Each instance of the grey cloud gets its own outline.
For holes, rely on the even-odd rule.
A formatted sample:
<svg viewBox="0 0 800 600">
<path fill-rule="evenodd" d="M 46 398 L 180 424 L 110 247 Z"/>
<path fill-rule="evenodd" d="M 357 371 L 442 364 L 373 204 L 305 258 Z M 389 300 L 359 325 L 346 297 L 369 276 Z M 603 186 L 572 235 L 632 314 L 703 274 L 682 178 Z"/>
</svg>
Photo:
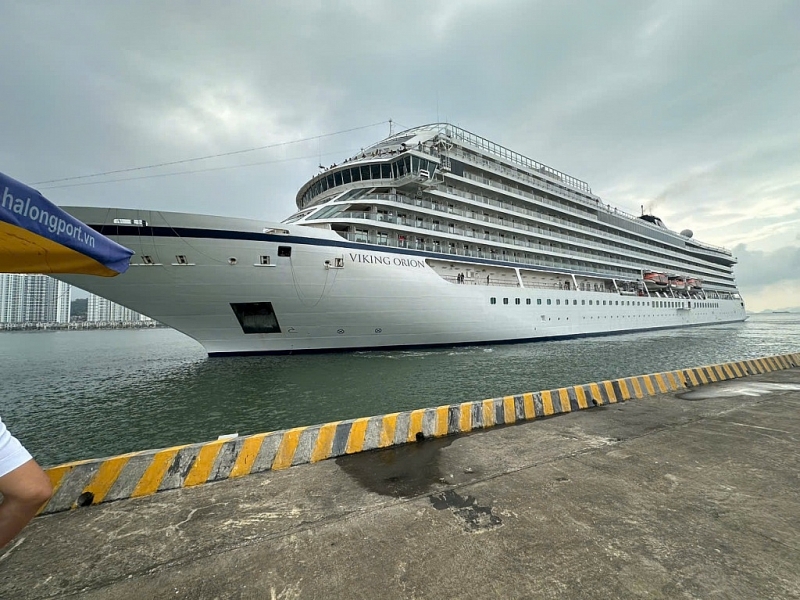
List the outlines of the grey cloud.
<svg viewBox="0 0 800 600">
<path fill-rule="evenodd" d="M 767 286 L 783 282 L 800 282 L 800 247 L 792 246 L 785 246 L 769 252 L 757 250 L 749 250 L 746 245 L 738 245 L 733 248 L 734 255 L 737 256 L 739 262 L 736 268 L 737 279 L 743 292 L 750 291 L 756 293 Z"/>
</svg>

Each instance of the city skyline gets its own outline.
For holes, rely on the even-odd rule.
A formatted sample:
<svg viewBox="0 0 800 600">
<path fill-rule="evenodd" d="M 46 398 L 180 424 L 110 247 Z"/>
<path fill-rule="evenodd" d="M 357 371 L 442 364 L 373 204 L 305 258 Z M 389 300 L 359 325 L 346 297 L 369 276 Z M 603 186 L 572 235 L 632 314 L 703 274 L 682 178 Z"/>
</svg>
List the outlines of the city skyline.
<svg viewBox="0 0 800 600">
<path fill-rule="evenodd" d="M 0 273 L 0 323 L 18 324 L 29 323 L 71 323 L 71 312 L 72 296 L 74 291 L 81 291 L 80 298 L 87 298 L 87 322 L 134 322 L 151 320 L 150 318 L 130 309 L 46 275 L 36 274 L 16 274 Z"/>
</svg>

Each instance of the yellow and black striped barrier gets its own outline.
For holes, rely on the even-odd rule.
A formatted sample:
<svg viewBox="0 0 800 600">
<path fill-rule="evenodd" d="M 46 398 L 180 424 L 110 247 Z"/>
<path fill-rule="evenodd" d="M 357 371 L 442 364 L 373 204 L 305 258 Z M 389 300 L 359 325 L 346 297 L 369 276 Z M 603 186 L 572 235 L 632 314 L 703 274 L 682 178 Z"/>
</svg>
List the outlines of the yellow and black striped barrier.
<svg viewBox="0 0 800 600">
<path fill-rule="evenodd" d="M 277 470 L 354 453 L 414 442 L 424 438 L 439 437 L 528 420 L 675 391 L 710 383 L 761 374 L 800 366 L 800 354 L 788 354 L 762 358 L 585 384 L 557 389 L 342 421 L 156 450 L 142 451 L 108 458 L 73 462 L 46 469 L 55 491 L 53 498 L 40 510 L 41 515 L 104 502 L 150 495 L 157 492 L 198 485 L 270 470 Z"/>
</svg>

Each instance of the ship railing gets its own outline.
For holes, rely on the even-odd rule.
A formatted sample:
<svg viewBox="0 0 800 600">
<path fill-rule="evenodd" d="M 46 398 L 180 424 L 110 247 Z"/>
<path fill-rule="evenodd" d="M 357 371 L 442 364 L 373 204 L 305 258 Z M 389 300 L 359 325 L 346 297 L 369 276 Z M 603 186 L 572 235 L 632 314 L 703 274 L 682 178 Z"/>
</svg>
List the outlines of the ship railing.
<svg viewBox="0 0 800 600">
<path fill-rule="evenodd" d="M 575 222 L 545 214 L 502 202 L 476 194 L 462 191 L 449 186 L 443 192 L 461 198 L 501 208 L 508 212 L 529 216 L 541 221 L 546 221 L 567 227 L 580 230 L 596 236 L 597 229 Z M 615 252 L 619 251 L 619 247 L 604 244 L 596 239 L 589 240 L 550 232 L 528 226 L 522 223 L 517 223 L 512 219 L 509 223 L 489 216 L 466 212 L 466 217 L 490 222 L 505 226 L 516 227 L 540 234 L 566 239 L 584 244 L 588 242 Z M 609 233 L 602 237 L 612 239 L 632 247 L 636 247 L 637 241 L 618 235 Z M 576 211 L 565 209 L 558 203 L 536 195 L 535 200 L 580 216 Z M 628 250 L 644 260 L 651 260 L 652 253 L 644 249 Z M 683 260 L 677 252 L 667 250 L 668 256 L 675 260 Z M 705 269 L 714 269 L 717 265 L 705 265 Z M 651 256 L 641 256 L 647 253 Z M 704 273 L 711 273 L 711 271 L 704 271 Z M 643 220 L 641 224 L 647 224 Z M 455 209 L 451 212 L 455 213 Z"/>
<path fill-rule="evenodd" d="M 489 277 L 489 279 L 478 277 L 473 277 L 471 278 L 465 277 L 463 281 L 459 280 L 458 276 L 443 275 L 439 274 L 441 278 L 452 283 L 460 285 L 470 285 L 508 287 L 513 287 L 517 288 L 520 287 L 518 283 L 501 280 Z"/>
<path fill-rule="evenodd" d="M 485 197 L 481 195 L 462 191 L 448 185 L 445 192 L 474 200 L 512 212 L 533 216 L 584 230 L 588 232 L 597 231 L 592 228 L 575 222 L 547 215 Z M 468 174 L 465 174 L 465 178 L 476 181 L 490 187 L 500 188 L 507 192 L 512 193 L 535 202 L 541 203 L 581 218 L 591 218 L 595 214 L 589 211 L 581 211 L 545 197 L 530 193 L 524 190 L 511 189 L 507 186 L 498 186 L 491 180 Z M 636 219 L 637 224 L 665 233 L 667 230 L 660 228 L 640 219 Z M 609 234 L 607 236 L 629 244 L 635 243 L 635 241 L 616 234 Z M 610 213 L 616 211 L 609 206 L 599 204 Z"/>
<path fill-rule="evenodd" d="M 465 230 L 458 228 L 446 228 L 426 220 L 418 221 L 414 219 L 388 216 L 370 212 L 346 212 L 336 215 L 335 219 L 358 219 L 395 224 L 405 227 L 412 227 L 416 230 L 422 230 L 450 235 L 456 235 L 473 239 L 475 243 L 488 242 L 548 253 L 558 254 L 576 259 L 593 261 L 606 259 L 595 252 L 588 251 L 582 252 L 547 244 L 538 243 L 494 234 L 475 234 L 470 230 Z M 615 263 L 628 266 L 637 269 L 641 263 L 626 257 L 614 259 Z M 503 258 L 499 251 L 480 257 L 509 260 L 509 258 Z M 364 239 L 355 241 L 368 241 Z M 612 246 L 608 250 L 614 250 Z M 427 248 L 421 248 L 427 250 L 432 248 Z M 453 251 L 449 253 L 457 253 Z"/>
<path fill-rule="evenodd" d="M 595 239 L 589 240 L 570 235 L 565 235 L 535 227 L 519 222 L 476 213 L 472 211 L 465 211 L 420 198 L 411 198 L 398 194 L 370 194 L 362 199 L 375 199 L 401 203 L 482 221 L 498 225 L 522 230 L 555 239 L 581 244 L 589 242 L 600 249 L 619 254 L 619 247 Z M 597 236 L 596 230 L 578 223 L 527 209 L 472 193 L 466 192 L 452 188 L 447 188 L 446 193 L 502 209 L 506 212 L 528 216 L 541 221 L 545 221 L 566 227 L 575 228 Z M 628 250 L 628 254 L 638 257 L 639 262 L 651 260 L 650 253 L 642 248 L 637 250 Z M 634 241 L 615 234 L 607 234 L 606 237 L 630 246 L 636 246 Z M 559 203 L 537 196 L 535 200 L 560 208 Z M 677 253 L 668 251 L 673 259 L 681 260 Z M 712 271 L 703 271 L 707 276 Z M 578 215 L 577 211 L 567 211 Z"/>
<path fill-rule="evenodd" d="M 601 202 L 599 198 L 582 196 L 570 191 L 545 181 L 532 178 L 525 173 L 515 172 L 493 165 L 491 161 L 481 160 L 467 153 L 451 150 L 450 154 L 454 156 L 471 162 L 482 168 L 493 171 L 505 176 L 515 178 L 535 187 L 542 188 L 590 207 L 596 210 L 600 209 L 606 212 L 627 218 L 636 224 L 661 233 L 669 234 L 680 240 L 679 234 L 645 221 L 634 215 L 622 209 Z M 564 205 L 550 201 L 544 200 L 527 191 L 494 181 L 490 179 L 466 173 L 464 177 L 504 191 L 545 202 L 568 212 L 584 216 L 588 213 L 582 213 Z M 730 250 L 720 246 L 694 240 L 699 246 L 720 252 L 730 256 Z"/>
<path fill-rule="evenodd" d="M 544 173 L 551 177 L 561 180 L 574 187 L 590 191 L 588 184 L 580 180 L 502 146 L 482 137 L 455 126 L 447 124 L 444 129 L 445 134 L 454 140 L 463 141 L 482 151 L 489 153 L 526 168 Z"/>
<path fill-rule="evenodd" d="M 456 150 L 451 150 L 447 153 L 454 157 L 470 162 L 479 168 L 499 174 L 509 178 L 515 179 L 532 186 L 556 193 L 591 207 L 595 207 L 600 201 L 589 190 L 586 195 L 582 195 L 561 186 L 556 185 L 546 180 L 533 177 L 524 172 L 516 171 L 507 168 L 490 161 Z M 517 189 L 510 186 L 507 187 L 510 189 Z"/>
<path fill-rule="evenodd" d="M 570 290 L 564 290 L 563 285 L 559 285 L 558 283 L 554 283 L 534 282 L 526 281 L 524 275 L 522 279 L 524 288 L 553 290 L 572 291 Z"/>
<path fill-rule="evenodd" d="M 535 250 L 555 253 L 583 260 L 595 260 L 600 258 L 598 251 L 605 251 L 618 256 L 613 259 L 615 263 L 636 268 L 652 259 L 646 253 L 629 250 L 626 256 L 622 254 L 618 246 L 593 241 L 593 249 L 584 251 L 576 251 L 546 243 L 517 238 L 513 235 L 500 235 L 483 233 L 457 227 L 452 228 L 430 220 L 387 215 L 371 212 L 347 212 L 336 215 L 336 219 L 362 219 L 395 224 L 406 227 L 455 235 L 481 241 L 504 244 L 518 248 Z M 523 226 L 485 215 L 481 215 L 483 221 L 503 226 L 515 226 L 525 231 L 562 242 L 570 242 L 576 245 L 583 245 L 588 241 L 574 236 L 564 235 L 538 228 Z M 429 201 L 420 199 L 412 199 L 398 195 L 384 194 L 372 194 L 361 199 L 381 199 L 444 212 L 445 208 Z M 453 209 L 449 214 L 457 214 L 464 212 Z"/>
<path fill-rule="evenodd" d="M 475 243 L 488 242 L 557 255 L 566 256 L 573 259 L 594 262 L 608 259 L 596 251 L 575 251 L 545 243 L 545 244 L 516 239 L 509 239 L 504 236 L 492 235 L 474 235 L 471 230 L 463 230 L 459 228 L 447 229 L 427 221 L 416 221 L 412 219 L 397 217 L 388 217 L 377 213 L 359 212 L 337 214 L 337 219 L 361 219 L 391 223 L 420 230 L 435 232 L 451 235 L 457 235 L 475 240 Z M 476 257 L 500 260 L 509 260 L 513 257 L 496 252 L 475 252 Z M 626 257 L 621 257 L 613 261 L 617 264 L 630 267 L 637 272 L 642 263 Z M 416 249 L 440 251 L 444 246 L 440 240 L 440 246 L 431 245 L 421 246 Z M 463 254 L 454 244 L 447 251 L 452 254 Z M 359 234 L 363 239 L 355 240 L 372 243 L 364 234 Z M 409 247 L 407 242 L 403 241 L 403 247 Z M 379 239 L 375 243 L 386 244 Z"/>
<path fill-rule="evenodd" d="M 549 237 L 580 244 L 584 244 L 590 240 L 574 235 L 566 235 L 547 230 L 510 219 L 505 219 L 449 207 L 426 200 L 409 198 L 401 195 L 383 194 L 370 194 L 359 199 L 361 200 L 374 199 L 400 203 L 476 220 Z M 591 228 L 566 220 L 475 195 L 447 192 L 493 206 L 501 208 L 506 211 L 565 226 L 577 228 L 589 232 L 593 232 Z M 618 247 L 595 240 L 590 241 L 596 246 L 611 251 L 618 251 Z M 606 236 L 624 241 L 621 237 L 612 235 Z"/>
<path fill-rule="evenodd" d="M 467 258 L 487 259 L 506 262 L 518 265 L 522 268 L 526 266 L 536 267 L 540 270 L 553 270 L 553 272 L 578 272 L 585 271 L 592 276 L 629 277 L 633 276 L 632 269 L 628 271 L 601 264 L 594 264 L 590 267 L 573 264 L 568 261 L 564 261 L 561 257 L 537 256 L 531 257 L 504 255 L 497 252 L 489 252 L 474 250 L 467 250 L 462 247 L 450 248 L 429 244 L 421 243 L 408 239 L 400 240 L 392 237 L 380 238 L 373 234 L 358 232 L 338 232 L 345 240 L 377 246 L 376 250 L 385 247 L 435 252 L 447 256 L 455 255 Z"/>
</svg>

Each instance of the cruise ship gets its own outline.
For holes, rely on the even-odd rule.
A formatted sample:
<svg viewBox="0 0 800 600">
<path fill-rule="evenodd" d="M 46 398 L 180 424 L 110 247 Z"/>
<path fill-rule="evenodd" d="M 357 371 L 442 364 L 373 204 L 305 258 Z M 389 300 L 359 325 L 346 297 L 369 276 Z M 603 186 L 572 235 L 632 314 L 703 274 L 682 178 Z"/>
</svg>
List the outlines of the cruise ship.
<svg viewBox="0 0 800 600">
<path fill-rule="evenodd" d="M 734 281 L 732 252 L 694 239 L 691 231 L 673 232 L 652 214 L 632 215 L 601 201 L 587 183 L 449 123 L 435 123 L 393 134 L 338 164 L 323 169 L 302 186 L 296 196 L 297 211 L 280 223 L 153 210 L 66 207 L 71 214 L 135 252 L 129 271 L 115 278 L 63 276 L 66 281 L 162 322 L 197 340 L 211 356 L 509 343 L 745 321 L 745 306 Z"/>
</svg>

